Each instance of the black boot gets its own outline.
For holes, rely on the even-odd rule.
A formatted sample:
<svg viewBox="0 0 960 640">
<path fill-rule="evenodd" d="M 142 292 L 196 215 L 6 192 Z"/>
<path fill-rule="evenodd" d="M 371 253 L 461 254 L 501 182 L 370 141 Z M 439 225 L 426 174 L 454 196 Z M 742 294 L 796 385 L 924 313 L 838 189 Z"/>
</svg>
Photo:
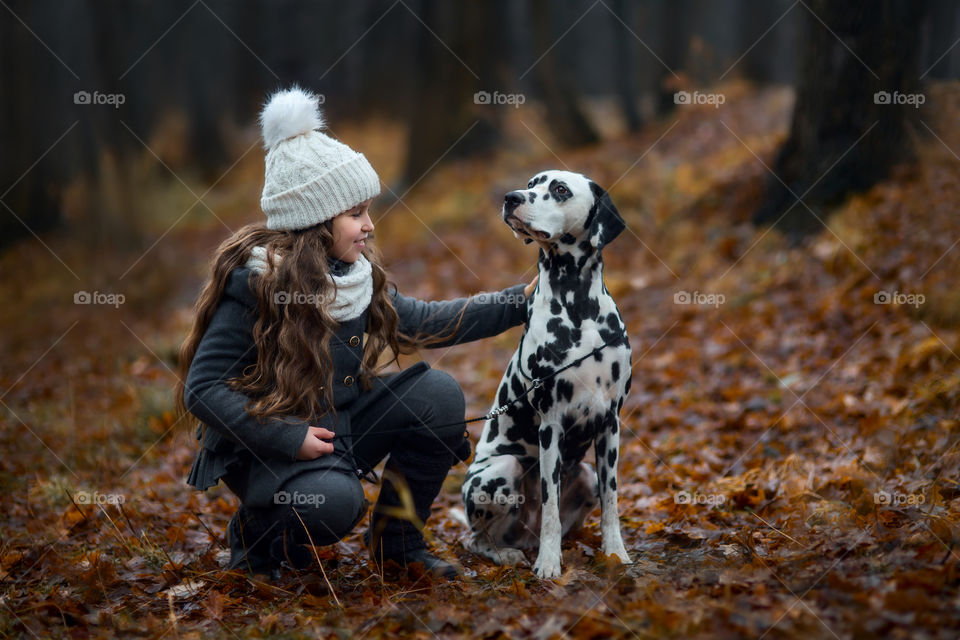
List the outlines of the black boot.
<svg viewBox="0 0 960 640">
<path fill-rule="evenodd" d="M 270 569 L 270 553 L 272 534 L 280 533 L 275 528 L 264 524 L 245 507 L 241 505 L 234 514 L 228 524 L 226 534 L 228 546 L 230 547 L 230 560 L 228 566 L 229 570 L 245 569 L 249 574 L 268 573 Z"/>
<path fill-rule="evenodd" d="M 297 543 L 290 534 L 278 536 L 272 540 L 269 551 L 273 577 L 278 577 L 280 567 L 299 571 L 309 568 L 313 562 L 314 557 L 307 545 Z"/>
<path fill-rule="evenodd" d="M 386 466 L 381 488 L 371 521 L 370 529 L 363 536 L 374 564 L 381 567 L 389 560 L 404 568 L 416 562 L 423 563 L 426 570 L 435 575 L 450 578 L 459 574 L 455 566 L 429 554 L 423 534 L 410 519 L 387 514 L 383 510 L 403 508 L 400 494 L 389 478 L 393 476 L 404 479 L 410 492 L 417 519 L 423 524 L 430 516 L 432 503 L 438 495 L 453 460 L 449 451 L 427 454 L 405 450 L 398 450 L 391 454 Z"/>
</svg>

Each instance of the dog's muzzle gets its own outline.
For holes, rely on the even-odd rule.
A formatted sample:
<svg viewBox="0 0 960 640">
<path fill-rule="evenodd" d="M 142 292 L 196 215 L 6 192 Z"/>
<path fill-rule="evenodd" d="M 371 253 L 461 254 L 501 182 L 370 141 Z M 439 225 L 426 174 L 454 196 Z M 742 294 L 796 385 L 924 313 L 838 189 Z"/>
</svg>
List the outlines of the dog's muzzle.
<svg viewBox="0 0 960 640">
<path fill-rule="evenodd" d="M 514 212 L 519 206 L 527 201 L 525 192 L 514 191 L 506 194 L 502 214 L 503 220 L 514 232 L 528 237 L 524 238 L 524 242 L 528 244 L 533 241 L 529 236 L 535 236 L 541 239 L 546 239 L 550 237 L 546 232 L 540 230 L 534 229 L 518 217 Z"/>
</svg>

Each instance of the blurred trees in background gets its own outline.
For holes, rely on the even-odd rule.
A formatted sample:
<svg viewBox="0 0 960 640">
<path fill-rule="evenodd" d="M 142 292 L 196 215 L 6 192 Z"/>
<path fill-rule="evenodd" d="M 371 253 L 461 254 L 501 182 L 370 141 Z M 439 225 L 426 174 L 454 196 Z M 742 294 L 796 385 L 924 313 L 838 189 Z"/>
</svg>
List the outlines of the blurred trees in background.
<svg viewBox="0 0 960 640">
<path fill-rule="evenodd" d="M 956 13 L 953 0 L 794 3 L 789 0 L 609 0 L 493 0 L 486 2 L 359 0 L 345 4 L 328 0 L 219 0 L 152 2 L 145 0 L 9 0 L 0 11 L 0 176 L 0 245 L 77 220 L 80 228 L 98 238 L 141 242 L 136 215 L 144 154 L 157 160 L 148 167 L 161 180 L 185 172 L 212 183 L 245 150 L 236 148 L 237 130 L 252 125 L 266 94 L 296 82 L 329 98 L 325 105 L 335 126 L 349 118 L 384 116 L 410 124 L 402 187 L 411 185 L 440 160 L 485 152 L 504 143 L 504 106 L 474 100 L 477 93 L 519 94 L 543 105 L 557 148 L 596 142 L 599 130 L 585 105 L 588 99 L 609 98 L 621 111 L 625 130 L 634 130 L 674 109 L 674 93 L 741 76 L 759 84 L 800 82 L 797 117 L 778 166 L 797 195 L 815 181 L 826 161 L 847 146 L 852 131 L 841 126 L 853 114 L 860 127 L 874 106 L 860 100 L 880 82 L 861 83 L 863 67 L 844 49 L 851 48 L 886 82 L 902 82 L 901 90 L 928 68 L 926 78 L 956 77 L 960 48 L 954 49 Z M 849 159 L 850 171 L 837 172 L 820 187 L 825 203 L 848 188 L 862 186 L 887 165 L 867 147 Z M 756 220 L 773 221 L 792 200 L 774 192 Z M 845 48 L 811 15 L 808 5 L 844 39 Z M 95 103 L 106 96 L 122 96 L 122 104 Z M 882 115 L 884 128 L 896 111 L 888 108 Z M 860 175 L 852 168 L 857 161 L 870 165 Z M 890 136 L 903 129 L 890 121 Z M 820 143 L 830 137 L 829 153 Z"/>
<path fill-rule="evenodd" d="M 780 151 L 767 181 L 766 199 L 753 218 L 759 223 L 773 223 L 796 238 L 821 230 L 824 215 L 815 211 L 818 206 L 837 204 L 848 192 L 865 189 L 886 176 L 892 166 L 909 156 L 908 124 L 917 117 L 919 99 L 909 100 L 921 92 L 919 61 L 922 21 L 929 4 L 924 0 L 890 0 L 880 3 L 869 0 L 852 0 L 841 3 L 824 0 L 810 0 L 810 10 L 804 13 L 803 37 L 800 49 L 799 76 L 793 119 L 788 139 Z M 897 103 L 902 95 L 905 102 Z"/>
</svg>

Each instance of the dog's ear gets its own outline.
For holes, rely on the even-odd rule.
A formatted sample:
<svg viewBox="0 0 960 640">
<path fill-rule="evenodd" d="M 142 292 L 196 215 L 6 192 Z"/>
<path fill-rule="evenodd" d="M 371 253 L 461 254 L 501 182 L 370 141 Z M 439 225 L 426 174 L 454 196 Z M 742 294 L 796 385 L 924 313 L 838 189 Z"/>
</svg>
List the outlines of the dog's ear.
<svg viewBox="0 0 960 640">
<path fill-rule="evenodd" d="M 594 203 L 585 222 L 589 233 L 589 239 L 592 245 L 599 250 L 615 239 L 626 228 L 626 224 L 613 204 L 609 194 L 602 188 L 595 183 L 591 181 L 590 186 L 594 196 Z"/>
</svg>

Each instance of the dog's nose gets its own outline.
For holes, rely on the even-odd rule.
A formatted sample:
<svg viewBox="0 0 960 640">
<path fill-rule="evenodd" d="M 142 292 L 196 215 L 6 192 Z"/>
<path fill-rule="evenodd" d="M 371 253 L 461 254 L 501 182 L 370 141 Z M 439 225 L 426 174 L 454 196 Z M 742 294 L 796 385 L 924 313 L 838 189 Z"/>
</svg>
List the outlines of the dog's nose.
<svg viewBox="0 0 960 640">
<path fill-rule="evenodd" d="M 513 191 L 505 194 L 505 209 L 509 212 L 513 211 L 518 206 L 526 201 L 526 196 L 521 192 L 517 191 Z"/>
</svg>

